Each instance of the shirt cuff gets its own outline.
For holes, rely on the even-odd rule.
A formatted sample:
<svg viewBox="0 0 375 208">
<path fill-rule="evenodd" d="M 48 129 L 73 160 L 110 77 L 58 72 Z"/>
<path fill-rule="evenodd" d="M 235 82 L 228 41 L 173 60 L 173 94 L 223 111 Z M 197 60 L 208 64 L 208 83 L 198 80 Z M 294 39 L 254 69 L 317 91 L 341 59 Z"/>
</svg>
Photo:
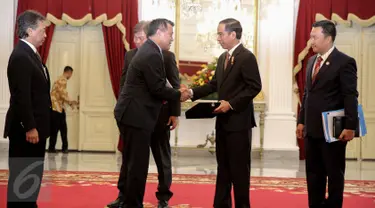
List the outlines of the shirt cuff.
<svg viewBox="0 0 375 208">
<path fill-rule="evenodd" d="M 189 89 L 190 94 L 190 98 L 194 97 L 193 96 L 193 90 L 191 89 Z"/>
<path fill-rule="evenodd" d="M 229 107 L 230 105 L 231 110 L 234 110 L 230 103 L 228 101 Z"/>
</svg>

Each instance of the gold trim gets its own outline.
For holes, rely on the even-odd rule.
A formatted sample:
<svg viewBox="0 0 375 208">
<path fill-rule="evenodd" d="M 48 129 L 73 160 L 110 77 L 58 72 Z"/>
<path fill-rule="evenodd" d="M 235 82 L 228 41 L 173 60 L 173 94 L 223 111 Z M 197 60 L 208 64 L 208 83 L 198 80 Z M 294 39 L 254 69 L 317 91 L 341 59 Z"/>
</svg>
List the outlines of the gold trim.
<svg viewBox="0 0 375 208">
<path fill-rule="evenodd" d="M 259 20 L 259 0 L 254 0 L 254 19 L 255 17 L 254 32 L 253 37 L 254 37 L 253 41 L 253 45 L 254 53 L 255 57 L 258 58 L 258 36 Z"/>
<path fill-rule="evenodd" d="M 58 26 L 64 26 L 68 24 L 72 26 L 78 27 L 82 26 L 86 24 L 92 25 L 96 25 L 102 23 L 104 26 L 109 27 L 116 25 L 123 35 L 122 39 L 126 50 L 129 51 L 130 49 L 130 45 L 126 39 L 126 28 L 122 23 L 122 14 L 118 13 L 115 17 L 109 20 L 107 18 L 107 14 L 102 14 L 94 19 L 93 21 L 92 16 L 92 14 L 87 14 L 81 19 L 74 19 L 72 18 L 68 15 L 64 13 L 62 14 L 62 18 L 60 19 L 57 18 L 53 15 L 49 13 L 46 16 L 48 25 L 52 23 Z"/>
</svg>

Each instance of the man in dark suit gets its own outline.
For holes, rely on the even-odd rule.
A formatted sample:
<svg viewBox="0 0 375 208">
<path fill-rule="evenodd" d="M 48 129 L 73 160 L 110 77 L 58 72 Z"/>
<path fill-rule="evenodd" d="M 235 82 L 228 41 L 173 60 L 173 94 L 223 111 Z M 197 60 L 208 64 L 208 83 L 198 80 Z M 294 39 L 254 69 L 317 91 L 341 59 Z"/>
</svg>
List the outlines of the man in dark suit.
<svg viewBox="0 0 375 208">
<path fill-rule="evenodd" d="M 235 207 L 250 207 L 249 196 L 251 158 L 251 139 L 252 133 L 251 129 L 256 125 L 254 117 L 253 100 L 261 90 L 261 81 L 257 63 L 255 56 L 240 43 L 242 32 L 242 28 L 240 22 L 234 19 L 231 18 L 220 21 L 217 31 L 218 37 L 217 39 L 223 48 L 228 50 L 219 57 L 215 74 L 209 83 L 191 90 L 192 101 L 208 95 L 214 92 L 218 92 L 219 99 L 221 103 L 219 107 L 214 110 L 217 114 L 216 125 L 216 154 L 218 166 L 214 207 L 232 207 L 231 196 L 231 188 L 233 184 L 234 191 Z"/>
<path fill-rule="evenodd" d="M 172 179 L 171 151 L 170 144 L 170 131 L 176 127 L 178 123 L 178 116 L 180 116 L 180 101 L 163 102 L 162 107 L 154 130 L 151 136 L 151 148 L 156 165 L 157 165 L 159 182 L 158 189 L 156 196 L 159 200 L 158 207 L 167 207 L 169 199 L 171 198 L 173 194 L 170 190 Z M 125 55 L 125 62 L 120 81 L 120 90 L 124 84 L 129 65 L 132 59 L 137 52 L 139 47 L 143 45 L 147 40 L 146 35 L 149 22 L 141 21 L 134 28 L 134 41 L 137 48 L 128 51 Z M 163 53 L 165 70 L 167 79 L 171 84 L 173 88 L 178 89 L 180 88 L 179 72 L 176 62 L 174 54 L 171 52 L 163 50 Z M 126 179 L 125 171 L 121 171 L 119 177 L 118 184 L 119 194 L 117 199 L 106 206 L 111 207 L 118 207 L 121 202 L 122 204 L 123 198 L 124 182 Z M 125 168 L 125 164 L 123 163 L 121 168 Z"/>
<path fill-rule="evenodd" d="M 122 167 L 120 175 L 126 174 L 122 192 L 124 197 L 123 202 L 119 207 L 143 207 L 143 200 L 148 170 L 150 149 L 152 133 L 154 131 L 164 100 L 170 101 L 187 100 L 189 96 L 187 89 L 176 90 L 172 88 L 166 78 L 166 73 L 164 67 L 162 50 L 169 50 L 173 37 L 173 27 L 174 23 L 165 19 L 156 19 L 150 22 L 147 35 L 148 39 L 138 50 L 130 63 L 129 67 L 126 74 L 126 79 L 117 103 L 115 109 L 115 117 L 119 127 L 121 135 L 124 140 Z"/>
<path fill-rule="evenodd" d="M 43 173 L 46 140 L 50 135 L 50 116 L 51 110 L 50 87 L 50 81 L 48 71 L 42 62 L 36 48 L 42 45 L 46 37 L 45 30 L 45 17 L 34 11 L 26 11 L 19 16 L 17 20 L 17 33 L 20 40 L 13 50 L 9 60 L 7 71 L 10 93 L 10 106 L 7 112 L 4 137 L 9 137 L 9 171 L 7 207 L 28 207 L 33 208 L 37 207 L 37 199 L 39 194 Z M 26 178 L 30 179 L 26 181 L 21 181 Z"/>
<path fill-rule="evenodd" d="M 341 208 L 343 203 L 345 164 L 346 148 L 347 142 L 353 139 L 358 120 L 357 105 L 358 107 L 357 74 L 356 61 L 352 58 L 337 50 L 334 46 L 334 42 L 336 35 L 336 29 L 334 24 L 330 21 L 324 20 L 313 24 L 311 33 L 312 49 L 317 54 L 309 59 L 307 66 L 306 82 L 297 129 L 297 138 L 305 140 L 306 154 L 306 170 L 308 193 L 309 208 Z M 340 141 L 328 143 L 325 140 L 322 123 L 322 112 L 326 111 L 342 109 L 344 107 L 346 119 L 345 128 L 339 137 Z M 328 199 L 325 198 L 327 178 L 328 176 Z"/>
</svg>

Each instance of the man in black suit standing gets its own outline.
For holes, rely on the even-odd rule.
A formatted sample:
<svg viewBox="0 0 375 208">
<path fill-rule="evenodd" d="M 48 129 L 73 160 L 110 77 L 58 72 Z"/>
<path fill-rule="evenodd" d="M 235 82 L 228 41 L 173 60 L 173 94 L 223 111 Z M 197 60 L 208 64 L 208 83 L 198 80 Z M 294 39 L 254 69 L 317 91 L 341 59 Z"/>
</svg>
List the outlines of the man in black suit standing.
<svg viewBox="0 0 375 208">
<path fill-rule="evenodd" d="M 218 167 L 215 196 L 214 203 L 214 207 L 232 207 L 231 196 L 231 188 L 233 184 L 234 191 L 235 207 L 250 207 L 249 193 L 251 160 L 251 139 L 252 133 L 251 129 L 256 126 L 253 107 L 253 100 L 261 90 L 261 81 L 257 63 L 255 56 L 240 43 L 242 32 L 242 28 L 240 22 L 234 19 L 231 18 L 220 21 L 217 29 L 218 41 L 223 48 L 227 50 L 219 57 L 215 74 L 209 83 L 199 87 L 191 89 L 192 101 L 208 95 L 214 92 L 218 92 L 219 99 L 221 103 L 219 107 L 214 110 L 217 114 L 216 125 L 216 154 Z"/>
<path fill-rule="evenodd" d="M 173 29 L 174 23 L 165 19 L 156 19 L 150 22 L 147 35 L 148 39 L 138 50 L 131 62 L 127 71 L 126 79 L 115 108 L 115 117 L 119 127 L 124 143 L 122 163 L 125 164 L 121 169 L 126 175 L 122 192 L 124 196 L 123 201 L 119 207 L 143 207 L 143 200 L 148 170 L 150 149 L 152 133 L 154 130 L 164 101 L 184 101 L 188 99 L 190 93 L 185 89 L 178 90 L 172 88 L 166 78 L 166 73 L 164 67 L 162 50 L 169 50 L 171 44 L 173 40 Z"/>
<path fill-rule="evenodd" d="M 353 139 L 358 120 L 358 114 L 357 109 L 358 103 L 357 99 L 358 95 L 357 88 L 357 72 L 356 61 L 352 58 L 337 50 L 334 45 L 336 34 L 336 29 L 334 24 L 328 20 L 324 20 L 313 24 L 311 32 L 312 50 L 317 54 L 309 59 L 306 72 L 306 82 L 296 134 L 298 139 L 304 139 L 306 150 L 306 170 L 308 193 L 309 208 L 342 208 L 343 200 L 346 148 L 347 142 Z M 346 122 L 345 128 L 338 139 L 342 140 L 328 144 L 325 140 L 322 123 L 322 112 L 341 109 L 345 109 Z M 328 176 L 328 199 L 325 198 L 327 178 Z"/>
<path fill-rule="evenodd" d="M 7 71 L 10 93 L 10 106 L 7 112 L 4 137 L 9 137 L 9 169 L 8 192 L 7 207 L 28 207 L 33 208 L 37 207 L 37 200 L 43 175 L 44 161 L 46 140 L 50 135 L 50 116 L 51 110 L 50 87 L 50 81 L 47 68 L 43 64 L 37 50 L 38 47 L 42 45 L 46 37 L 45 30 L 45 17 L 34 11 L 29 10 L 21 14 L 17 20 L 17 33 L 20 40 L 13 50 L 9 60 Z M 22 180 L 29 178 L 26 182 Z"/>
<path fill-rule="evenodd" d="M 159 182 L 158 189 L 156 196 L 159 200 L 158 207 L 167 207 L 169 199 L 171 198 L 173 194 L 170 190 L 172 179 L 171 151 L 170 144 L 170 131 L 174 129 L 178 123 L 178 116 L 180 116 L 180 107 L 181 105 L 179 100 L 175 101 L 165 102 L 164 101 L 154 130 L 151 136 L 151 148 L 156 165 L 157 165 Z M 125 62 L 120 81 L 120 90 L 123 87 L 129 65 L 132 59 L 137 52 L 139 47 L 140 47 L 146 42 L 147 38 L 146 36 L 149 22 L 141 21 L 134 28 L 134 41 L 137 48 L 128 51 L 125 55 Z M 178 89 L 180 88 L 179 72 L 173 52 L 163 50 L 164 63 L 167 80 L 169 81 L 173 88 Z M 118 207 L 120 203 L 123 203 L 123 198 L 124 182 L 126 179 L 125 171 L 121 171 L 118 182 L 118 187 L 119 191 L 118 198 L 106 206 L 113 208 Z M 127 167 L 123 162 L 122 167 L 123 168 Z"/>
</svg>

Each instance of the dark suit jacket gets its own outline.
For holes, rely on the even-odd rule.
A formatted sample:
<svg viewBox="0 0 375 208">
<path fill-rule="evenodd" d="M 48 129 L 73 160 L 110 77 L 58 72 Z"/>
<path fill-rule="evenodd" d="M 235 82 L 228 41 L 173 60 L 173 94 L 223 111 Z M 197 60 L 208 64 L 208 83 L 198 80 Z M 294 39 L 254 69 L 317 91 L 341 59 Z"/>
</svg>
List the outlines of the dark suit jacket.
<svg viewBox="0 0 375 208">
<path fill-rule="evenodd" d="M 126 73 L 126 79 L 114 110 L 116 121 L 119 123 L 143 129 L 153 131 L 161 109 L 163 100 L 174 101 L 178 101 L 181 95 L 180 91 L 166 86 L 166 73 L 165 71 L 161 53 L 157 45 L 152 40 L 147 40 L 138 50 L 132 60 Z"/>
<path fill-rule="evenodd" d="M 305 125 L 305 136 L 316 138 L 324 138 L 324 135 L 322 123 L 322 112 L 327 111 L 340 109 L 344 108 L 346 116 L 347 116 L 346 129 L 355 129 L 358 121 L 358 116 L 357 107 L 358 103 L 357 80 L 357 72 L 356 61 L 352 58 L 339 51 L 335 48 L 324 63 L 318 73 L 314 83 L 312 83 L 312 72 L 317 55 L 310 58 L 307 65 L 306 78 L 306 84 L 303 97 L 298 123 Z"/>
<path fill-rule="evenodd" d="M 173 53 L 169 51 L 163 51 L 164 63 L 165 70 L 166 74 L 166 76 L 168 80 L 174 89 L 179 89 L 180 87 L 179 71 L 177 67 L 177 63 L 176 62 L 174 53 Z M 124 84 L 128 68 L 131 61 L 138 50 L 137 48 L 136 48 L 126 52 L 125 56 L 124 67 L 123 67 L 121 76 L 120 81 L 120 92 Z M 169 115 L 172 116 L 180 116 L 181 110 L 181 105 L 180 101 L 171 101 L 169 102 L 168 103 L 169 111 Z"/>
<path fill-rule="evenodd" d="M 19 41 L 15 47 L 10 57 L 7 70 L 8 80 L 10 92 L 10 105 L 6 117 L 4 137 L 12 134 L 11 126 L 21 124 L 26 132 L 34 128 L 37 129 L 40 139 L 47 139 L 50 135 L 50 117 L 51 109 L 50 86 L 50 79 L 46 66 L 47 78 L 42 67 L 42 63 L 29 45 L 22 41 Z"/>
<path fill-rule="evenodd" d="M 256 59 L 254 55 L 241 44 L 234 51 L 232 55 L 234 61 L 229 61 L 227 68 L 224 72 L 224 64 L 227 51 L 219 57 L 215 74 L 212 79 L 208 84 L 193 89 L 193 100 L 195 100 L 208 95 L 214 92 L 218 92 L 219 100 L 227 100 L 233 108 L 226 113 L 217 115 L 216 128 L 223 128 L 228 131 L 238 131 L 251 128 L 256 126 L 254 115 L 253 100 L 261 90 L 261 80 Z"/>
</svg>

